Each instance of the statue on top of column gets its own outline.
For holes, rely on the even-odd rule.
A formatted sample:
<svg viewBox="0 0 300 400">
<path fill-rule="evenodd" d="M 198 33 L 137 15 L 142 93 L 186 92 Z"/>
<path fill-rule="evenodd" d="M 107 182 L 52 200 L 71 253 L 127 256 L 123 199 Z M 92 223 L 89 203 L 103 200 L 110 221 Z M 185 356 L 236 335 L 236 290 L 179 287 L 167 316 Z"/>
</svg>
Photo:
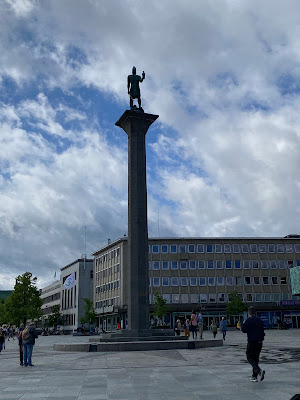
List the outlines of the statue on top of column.
<svg viewBox="0 0 300 400">
<path fill-rule="evenodd" d="M 136 74 L 136 69 L 135 65 L 132 69 L 132 75 L 128 75 L 127 84 L 128 93 L 130 96 L 130 109 L 143 112 L 143 110 L 141 106 L 141 100 L 139 83 L 142 82 L 145 78 L 145 73 L 143 70 L 142 77 Z M 135 107 L 137 106 L 133 104 L 133 99 L 137 99 L 138 101 L 139 108 Z"/>
</svg>

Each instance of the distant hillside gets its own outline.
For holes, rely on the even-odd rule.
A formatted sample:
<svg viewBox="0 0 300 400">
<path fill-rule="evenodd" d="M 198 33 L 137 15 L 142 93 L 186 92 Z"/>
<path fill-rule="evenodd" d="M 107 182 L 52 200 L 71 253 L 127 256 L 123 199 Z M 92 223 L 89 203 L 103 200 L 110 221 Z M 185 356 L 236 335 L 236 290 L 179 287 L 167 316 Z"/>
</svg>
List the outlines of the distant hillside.
<svg viewBox="0 0 300 400">
<path fill-rule="evenodd" d="M 6 300 L 8 296 L 9 297 L 12 293 L 13 291 L 11 290 L 0 290 L 0 299 L 2 299 Z"/>
</svg>

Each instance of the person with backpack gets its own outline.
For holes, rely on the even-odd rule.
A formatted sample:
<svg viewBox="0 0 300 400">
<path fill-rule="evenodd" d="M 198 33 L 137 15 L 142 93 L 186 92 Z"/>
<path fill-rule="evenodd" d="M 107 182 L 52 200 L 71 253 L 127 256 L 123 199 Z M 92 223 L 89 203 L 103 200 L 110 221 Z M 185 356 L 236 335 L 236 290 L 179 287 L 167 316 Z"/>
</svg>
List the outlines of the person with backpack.
<svg viewBox="0 0 300 400">
<path fill-rule="evenodd" d="M 38 337 L 36 330 L 34 326 L 34 323 L 30 323 L 29 327 L 26 327 L 22 332 L 23 352 L 24 363 L 24 367 L 28 366 L 33 367 L 32 361 L 32 357 L 33 347 L 35 343 L 35 339 L 39 338 Z"/>
</svg>

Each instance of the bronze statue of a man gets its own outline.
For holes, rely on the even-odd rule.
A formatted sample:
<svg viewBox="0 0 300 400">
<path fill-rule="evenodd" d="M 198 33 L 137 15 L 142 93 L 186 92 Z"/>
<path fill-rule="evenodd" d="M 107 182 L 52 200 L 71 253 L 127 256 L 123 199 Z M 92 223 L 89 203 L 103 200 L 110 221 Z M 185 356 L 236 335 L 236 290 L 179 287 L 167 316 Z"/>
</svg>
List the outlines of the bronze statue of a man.
<svg viewBox="0 0 300 400">
<path fill-rule="evenodd" d="M 128 93 L 130 96 L 130 107 L 131 109 L 135 109 L 137 107 L 133 105 L 133 99 L 138 99 L 139 110 L 140 108 L 142 111 L 141 103 L 140 90 L 139 83 L 144 81 L 145 77 L 145 73 L 143 70 L 142 77 L 136 74 L 136 69 L 135 65 L 132 69 L 132 75 L 128 75 L 128 84 L 127 82 Z"/>
</svg>

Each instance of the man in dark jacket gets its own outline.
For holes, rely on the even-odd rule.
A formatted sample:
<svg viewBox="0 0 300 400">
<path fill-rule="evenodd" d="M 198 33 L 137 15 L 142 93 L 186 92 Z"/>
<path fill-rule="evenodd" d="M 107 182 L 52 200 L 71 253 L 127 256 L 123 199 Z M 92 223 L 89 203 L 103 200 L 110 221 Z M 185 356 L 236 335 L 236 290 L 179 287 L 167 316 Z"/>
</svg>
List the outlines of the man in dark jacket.
<svg viewBox="0 0 300 400">
<path fill-rule="evenodd" d="M 247 357 L 247 361 L 252 365 L 253 371 L 250 381 L 257 382 L 259 376 L 261 381 L 263 380 L 266 372 L 259 367 L 259 357 L 262 347 L 263 340 L 265 335 L 263 322 L 260 318 L 256 316 L 256 312 L 253 307 L 249 307 L 248 312 L 249 317 L 243 324 L 241 328 L 242 332 L 247 334 L 248 339 L 246 355 Z"/>
<path fill-rule="evenodd" d="M 25 328 L 22 333 L 23 350 L 24 364 L 25 367 L 29 366 L 31 367 L 35 366 L 32 363 L 32 357 L 33 347 L 35 343 L 35 339 L 39 337 L 38 336 L 35 328 L 33 323 L 29 324 L 29 328 Z"/>
</svg>

